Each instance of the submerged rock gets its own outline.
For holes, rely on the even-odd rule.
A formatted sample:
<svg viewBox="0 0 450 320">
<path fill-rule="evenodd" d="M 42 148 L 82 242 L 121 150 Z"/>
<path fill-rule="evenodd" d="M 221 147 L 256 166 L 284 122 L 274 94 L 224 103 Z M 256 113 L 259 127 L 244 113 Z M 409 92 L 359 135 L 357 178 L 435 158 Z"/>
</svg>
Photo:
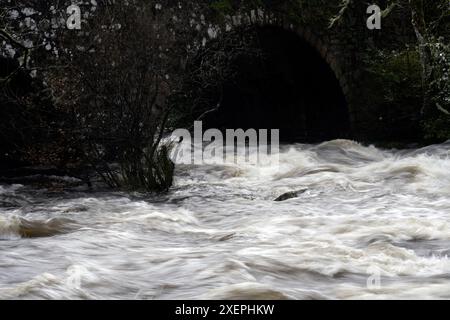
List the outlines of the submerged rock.
<svg viewBox="0 0 450 320">
<path fill-rule="evenodd" d="M 280 196 L 273 201 L 275 201 L 279 202 L 288 200 L 290 199 L 299 197 L 299 196 L 307 191 L 307 189 L 303 189 L 303 190 L 288 192 Z"/>
</svg>

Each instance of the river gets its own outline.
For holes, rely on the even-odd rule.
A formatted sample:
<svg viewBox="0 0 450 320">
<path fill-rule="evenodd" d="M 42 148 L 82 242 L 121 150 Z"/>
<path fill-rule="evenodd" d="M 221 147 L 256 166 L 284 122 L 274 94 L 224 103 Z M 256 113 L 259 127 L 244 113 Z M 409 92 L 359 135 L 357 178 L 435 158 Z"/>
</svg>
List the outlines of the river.
<svg viewBox="0 0 450 320">
<path fill-rule="evenodd" d="M 345 140 L 337 140 L 314 145 L 300 144 L 283 146 L 279 158 L 279 165 L 178 165 L 173 189 L 165 196 L 149 196 L 102 191 L 88 192 L 82 187 L 53 193 L 46 189 L 15 184 L 0 185 L 0 299 L 395 299 L 450 299 L 450 142 L 412 150 L 384 150 Z M 279 202 L 273 201 L 285 192 L 307 190 L 296 198 Z"/>
</svg>

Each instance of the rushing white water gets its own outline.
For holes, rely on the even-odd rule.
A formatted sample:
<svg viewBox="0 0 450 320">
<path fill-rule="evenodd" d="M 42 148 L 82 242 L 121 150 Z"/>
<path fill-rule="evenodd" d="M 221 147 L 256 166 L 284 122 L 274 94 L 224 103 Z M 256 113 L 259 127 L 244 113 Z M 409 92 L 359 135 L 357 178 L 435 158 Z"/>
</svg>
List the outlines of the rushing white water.
<svg viewBox="0 0 450 320">
<path fill-rule="evenodd" d="M 349 141 L 339 140 L 316 145 L 293 145 L 282 148 L 279 165 L 256 166 L 231 164 L 224 166 L 177 166 L 176 186 L 168 195 L 148 197 L 118 193 L 86 193 L 79 191 L 52 193 L 18 185 L 0 185 L 0 299 L 94 299 L 98 298 L 115 299 L 328 299 L 435 298 L 450 299 L 450 142 L 417 150 L 386 151 Z M 285 192 L 308 189 L 297 197 L 281 202 L 272 201 Z"/>
</svg>

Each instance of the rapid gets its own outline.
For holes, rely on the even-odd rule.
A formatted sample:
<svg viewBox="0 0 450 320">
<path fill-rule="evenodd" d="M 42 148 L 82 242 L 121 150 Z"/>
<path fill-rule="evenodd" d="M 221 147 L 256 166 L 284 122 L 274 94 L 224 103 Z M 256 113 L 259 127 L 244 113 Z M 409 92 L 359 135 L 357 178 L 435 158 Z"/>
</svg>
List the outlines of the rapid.
<svg viewBox="0 0 450 320">
<path fill-rule="evenodd" d="M 148 195 L 104 191 L 88 192 L 82 187 L 55 192 L 42 188 L 13 184 L 0 184 L 0 299 L 396 299 L 450 299 L 450 141 L 420 149 L 386 150 L 347 140 L 336 140 L 318 144 L 298 144 L 282 146 L 276 162 L 258 165 L 228 163 L 224 165 L 177 165 L 174 188 L 166 195 Z M 298 190 L 307 190 L 296 197 L 280 202 L 274 200 L 282 194 Z"/>
</svg>

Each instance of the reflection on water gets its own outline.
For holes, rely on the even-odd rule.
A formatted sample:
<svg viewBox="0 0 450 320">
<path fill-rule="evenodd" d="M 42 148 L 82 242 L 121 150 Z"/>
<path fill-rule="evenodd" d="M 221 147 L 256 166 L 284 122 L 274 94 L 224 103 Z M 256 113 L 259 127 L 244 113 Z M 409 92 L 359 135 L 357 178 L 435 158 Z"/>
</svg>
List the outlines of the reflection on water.
<svg viewBox="0 0 450 320">
<path fill-rule="evenodd" d="M 386 151 L 348 141 L 339 140 L 316 145 L 292 145 L 284 147 L 279 158 L 280 165 L 252 166 L 229 164 L 225 166 L 177 166 L 176 187 L 168 195 L 155 197 L 117 193 L 85 193 L 81 190 L 50 195 L 44 191 L 18 185 L 0 185 L 0 298 L 77 299 L 113 298 L 138 299 L 275 299 L 435 298 L 450 299 L 450 142 L 417 150 Z M 375 288 L 367 286 L 368 270 L 380 270 L 381 286 Z M 281 195 L 300 190 L 307 190 L 284 201 L 273 201 Z"/>
</svg>

